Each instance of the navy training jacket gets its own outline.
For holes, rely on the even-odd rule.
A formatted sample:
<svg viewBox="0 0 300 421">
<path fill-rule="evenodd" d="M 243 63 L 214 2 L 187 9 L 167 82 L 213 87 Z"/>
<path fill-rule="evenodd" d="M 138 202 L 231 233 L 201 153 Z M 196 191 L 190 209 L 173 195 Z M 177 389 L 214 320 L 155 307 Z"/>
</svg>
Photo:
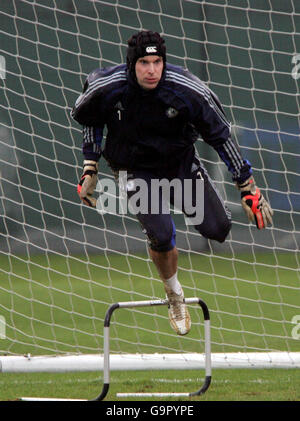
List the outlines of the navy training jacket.
<svg viewBox="0 0 300 421">
<path fill-rule="evenodd" d="M 83 152 L 85 159 L 98 160 L 102 154 L 114 170 L 123 169 L 132 170 L 136 169 L 165 170 L 173 169 L 179 166 L 182 158 L 186 151 L 191 148 L 200 135 L 204 141 L 213 147 L 227 166 L 232 175 L 234 181 L 242 182 L 252 174 L 250 163 L 242 158 L 238 147 L 231 138 L 230 127 L 218 98 L 202 81 L 184 68 L 167 63 L 161 79 L 157 87 L 152 90 L 144 90 L 130 75 L 125 64 L 112 67 L 95 70 L 88 75 L 82 94 L 78 98 L 70 115 L 83 126 Z M 101 144 L 105 125 L 107 129 L 105 146 L 102 151 Z"/>
</svg>

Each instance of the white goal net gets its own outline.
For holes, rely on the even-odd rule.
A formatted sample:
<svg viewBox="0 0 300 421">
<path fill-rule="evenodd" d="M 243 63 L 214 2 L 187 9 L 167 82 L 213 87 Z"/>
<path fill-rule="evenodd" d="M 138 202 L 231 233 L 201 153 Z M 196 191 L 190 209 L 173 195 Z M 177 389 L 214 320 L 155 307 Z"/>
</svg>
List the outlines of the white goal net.
<svg viewBox="0 0 300 421">
<path fill-rule="evenodd" d="M 263 231 L 248 223 L 240 205 L 240 197 L 227 170 L 214 151 L 200 139 L 197 145 L 201 158 L 232 212 L 233 227 L 225 243 L 221 245 L 206 240 L 184 222 L 182 215 L 175 215 L 179 261 L 179 277 L 187 297 L 200 297 L 209 307 L 211 318 L 211 343 L 213 355 L 222 357 L 225 365 L 254 365 L 252 357 L 268 366 L 279 360 L 281 366 L 294 366 L 300 343 L 300 190 L 299 88 L 300 83 L 300 3 L 295 0 L 208 0 L 204 1 L 188 0 L 105 0 L 13 0 L 0 3 L 0 248 L 0 358 L 4 370 L 5 357 L 27 356 L 27 360 L 42 356 L 85 356 L 102 354 L 103 350 L 103 320 L 108 307 L 115 302 L 165 298 L 162 284 L 148 254 L 146 239 L 133 215 L 102 214 L 81 204 L 77 195 L 76 186 L 82 170 L 81 129 L 69 115 L 89 71 L 125 62 L 127 39 L 141 28 L 160 32 L 166 40 L 168 62 L 186 67 L 204 81 L 219 97 L 244 155 L 252 163 L 257 183 L 274 208 L 274 226 Z M 118 310 L 111 321 L 111 352 L 116 355 L 131 354 L 155 355 L 204 353 L 203 317 L 198 307 L 191 306 L 192 330 L 186 337 L 175 336 L 169 325 L 166 307 L 141 308 Z M 100 160 L 100 177 L 113 177 L 105 162 Z"/>
</svg>

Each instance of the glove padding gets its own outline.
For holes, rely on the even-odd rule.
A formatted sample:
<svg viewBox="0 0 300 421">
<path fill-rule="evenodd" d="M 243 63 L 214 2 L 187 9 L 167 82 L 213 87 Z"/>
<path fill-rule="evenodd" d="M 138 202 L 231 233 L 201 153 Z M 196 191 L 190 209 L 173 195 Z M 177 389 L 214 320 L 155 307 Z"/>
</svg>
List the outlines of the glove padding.
<svg viewBox="0 0 300 421">
<path fill-rule="evenodd" d="M 253 177 L 251 177 L 241 184 L 237 184 L 238 189 L 241 191 L 241 200 L 242 206 L 250 222 L 256 221 L 255 222 L 258 229 L 262 229 L 268 226 L 268 224 L 272 225 L 273 223 L 272 219 L 273 211 L 270 206 L 261 193 L 259 189 L 256 185 Z"/>
<path fill-rule="evenodd" d="M 84 203 L 91 207 L 96 207 L 97 200 L 92 196 L 96 187 L 98 179 L 97 175 L 98 173 L 98 162 L 89 160 L 84 160 L 83 167 L 83 173 L 81 177 L 80 181 L 77 186 L 77 191 L 80 198 Z"/>
</svg>

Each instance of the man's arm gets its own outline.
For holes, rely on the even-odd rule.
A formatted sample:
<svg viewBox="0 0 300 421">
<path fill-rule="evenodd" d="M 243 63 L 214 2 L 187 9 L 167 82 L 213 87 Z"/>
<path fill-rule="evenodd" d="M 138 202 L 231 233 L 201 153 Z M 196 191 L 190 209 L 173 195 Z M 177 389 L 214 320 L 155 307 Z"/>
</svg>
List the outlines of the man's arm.
<svg viewBox="0 0 300 421">
<path fill-rule="evenodd" d="M 108 101 L 107 97 L 118 89 L 121 89 L 126 83 L 126 64 L 117 66 L 96 69 L 89 74 L 85 82 L 82 94 L 77 99 L 71 113 L 71 117 L 79 123 L 83 128 L 83 139 L 82 150 L 84 158 L 82 177 L 78 185 L 77 190 L 81 200 L 88 205 L 94 207 L 96 206 L 96 199 L 92 196 L 97 183 L 98 164 L 101 154 L 101 145 L 103 134 L 103 129 L 106 123 L 106 115 L 108 108 Z"/>
<path fill-rule="evenodd" d="M 77 186 L 77 191 L 80 198 L 87 205 L 92 207 L 96 207 L 96 200 L 93 196 L 94 191 L 97 184 L 98 178 L 98 162 L 101 156 L 101 146 L 103 135 L 103 127 L 83 126 L 83 137 L 82 150 L 84 158 L 83 167 L 83 173 L 79 182 Z"/>
<path fill-rule="evenodd" d="M 98 179 L 98 164 L 101 154 L 101 145 L 103 136 L 104 120 L 104 114 L 102 93 L 103 81 L 102 83 L 103 70 L 97 69 L 88 75 L 84 85 L 82 94 L 77 99 L 71 113 L 71 117 L 75 119 L 82 127 L 83 140 L 82 145 L 82 151 L 84 159 L 83 164 L 83 172 L 80 180 L 77 186 L 77 191 L 80 198 L 85 204 L 92 207 L 96 207 L 96 200 L 93 195 Z"/>
<path fill-rule="evenodd" d="M 239 149 L 237 145 L 232 141 L 230 135 L 224 143 L 214 147 L 214 148 L 220 157 L 226 165 L 229 171 L 231 172 L 233 181 L 238 182 L 236 183 L 241 183 L 249 178 L 252 174 L 252 170 L 250 162 L 247 160 L 243 159 Z"/>
<path fill-rule="evenodd" d="M 217 98 L 211 91 L 207 89 L 200 108 L 201 109 L 199 119 L 198 128 L 202 136 L 204 141 L 213 146 L 216 151 L 225 164 L 232 175 L 232 178 L 241 192 L 241 198 L 242 206 L 248 217 L 249 221 L 255 221 L 257 228 L 260 229 L 265 228 L 268 224 L 272 225 L 272 219 L 273 211 L 257 187 L 253 176 L 250 162 L 242 158 L 238 145 L 231 139 L 231 127 Z"/>
<path fill-rule="evenodd" d="M 103 136 L 103 127 L 84 126 L 82 131 L 83 135 L 82 150 L 83 155 L 85 160 L 92 160 L 98 162 L 100 158 L 102 152 L 101 147 Z"/>
</svg>

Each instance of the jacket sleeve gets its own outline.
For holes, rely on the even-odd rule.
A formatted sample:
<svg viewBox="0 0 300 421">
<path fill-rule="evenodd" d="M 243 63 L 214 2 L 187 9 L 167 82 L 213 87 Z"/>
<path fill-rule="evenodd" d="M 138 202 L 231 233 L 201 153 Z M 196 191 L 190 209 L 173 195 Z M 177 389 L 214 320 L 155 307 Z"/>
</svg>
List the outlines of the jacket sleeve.
<svg viewBox="0 0 300 421">
<path fill-rule="evenodd" d="M 231 126 L 227 119 L 220 103 L 218 99 L 214 93 L 206 87 L 203 87 L 203 94 L 201 98 L 195 122 L 195 124 L 204 141 L 213 147 L 226 165 L 229 171 L 231 172 L 233 181 L 238 182 L 242 182 L 251 176 L 252 172 L 250 161 L 243 159 L 239 147 L 233 140 L 231 136 Z"/>
<path fill-rule="evenodd" d="M 96 89 L 101 82 L 101 76 L 100 69 L 97 69 L 89 74 L 85 82 L 82 93 L 77 99 L 75 104 L 71 112 L 71 117 L 79 123 L 82 127 L 83 140 L 82 143 L 82 152 L 85 159 L 97 161 L 100 159 L 101 153 L 101 145 L 103 136 L 104 122 L 104 116 L 102 92 L 102 89 Z"/>
<path fill-rule="evenodd" d="M 101 79 L 96 77 L 92 72 L 86 80 L 83 88 L 83 92 L 79 95 L 71 112 L 71 117 L 83 126 L 83 125 L 92 126 L 104 126 L 105 116 L 104 117 L 105 111 L 103 101 L 103 92 L 101 88 Z M 100 85 L 100 89 L 96 88 Z"/>
<path fill-rule="evenodd" d="M 85 126 L 84 124 L 82 130 L 83 134 L 82 151 L 85 159 L 90 160 L 98 161 L 100 159 L 102 151 L 101 149 L 101 145 L 103 137 L 103 127 Z"/>
<path fill-rule="evenodd" d="M 86 80 L 83 88 L 83 92 L 79 95 L 71 112 L 71 117 L 79 123 L 83 129 L 83 136 L 82 151 L 85 159 L 98 161 L 101 155 L 101 145 L 103 137 L 103 133 L 110 107 L 111 102 L 113 99 L 116 91 L 126 83 L 126 65 L 121 65 L 112 67 L 96 69 L 89 74 Z"/>
</svg>

